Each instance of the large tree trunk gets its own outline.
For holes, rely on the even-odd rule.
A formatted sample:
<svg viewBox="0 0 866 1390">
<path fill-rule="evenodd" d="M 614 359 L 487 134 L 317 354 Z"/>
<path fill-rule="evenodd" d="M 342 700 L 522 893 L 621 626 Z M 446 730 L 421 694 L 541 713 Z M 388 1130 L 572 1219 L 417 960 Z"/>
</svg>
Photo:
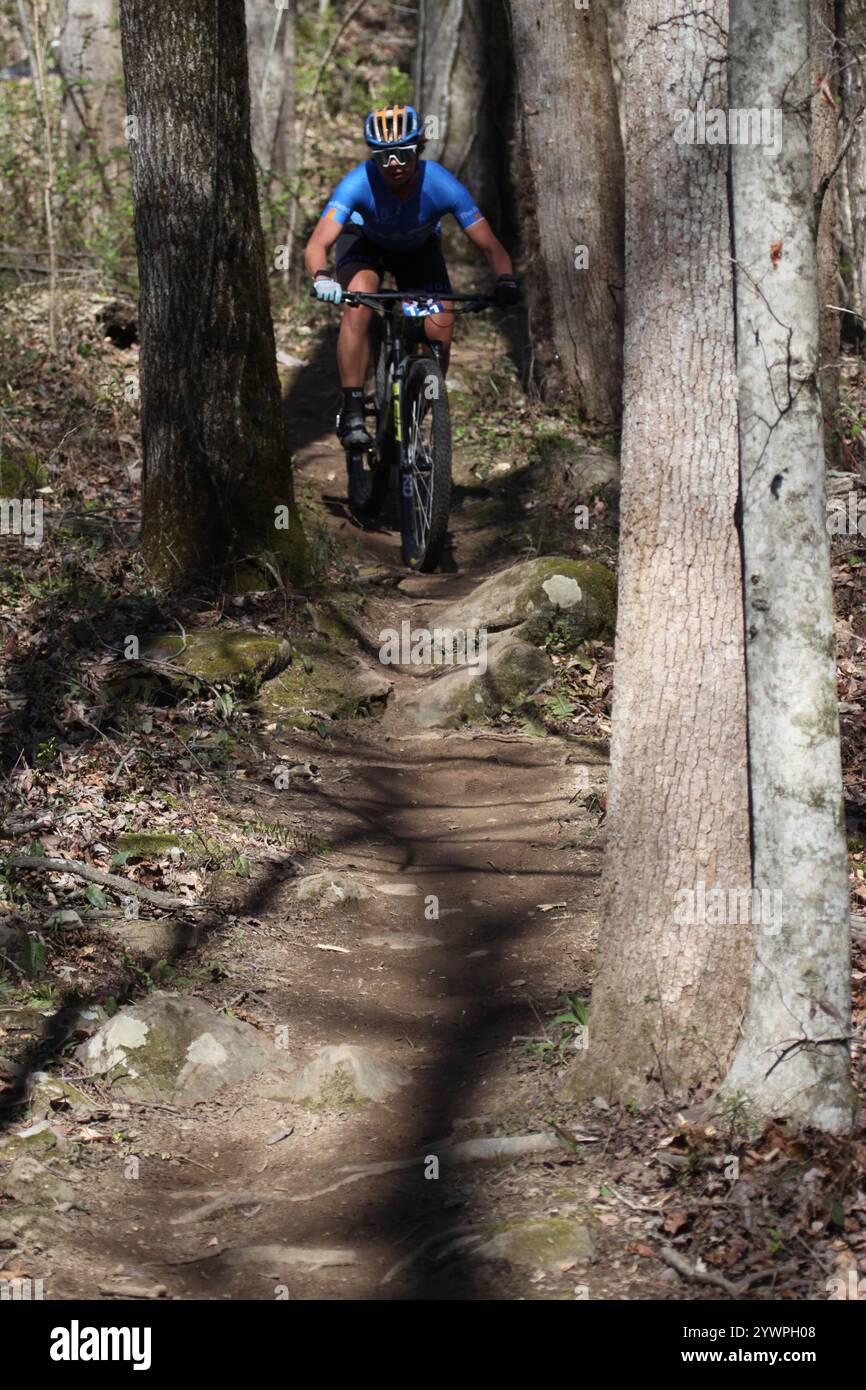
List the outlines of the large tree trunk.
<svg viewBox="0 0 866 1390">
<path fill-rule="evenodd" d="M 428 122 L 427 157 L 443 164 L 471 189 L 483 211 L 494 226 L 499 227 L 508 208 L 503 196 L 508 182 L 508 148 L 511 105 L 508 37 L 502 0 L 419 0 L 417 40 L 415 54 L 415 105 Z"/>
<path fill-rule="evenodd" d="M 747 988 L 751 938 L 748 924 L 720 921 L 719 898 L 747 892 L 750 882 L 741 570 L 735 514 L 738 490 L 737 412 L 726 148 L 676 142 L 684 108 L 726 107 L 725 0 L 710 0 L 697 12 L 678 15 L 670 0 L 630 0 L 627 10 L 626 331 L 619 598 L 602 932 L 589 1024 L 589 1043 L 568 1080 L 572 1094 L 611 1093 L 640 1100 L 659 1082 L 668 1089 L 722 1077 L 734 1047 Z"/>
<path fill-rule="evenodd" d="M 253 152 L 264 179 L 264 192 L 268 191 L 277 181 L 291 176 L 293 167 L 295 83 L 295 0 L 286 0 L 278 7 L 270 0 L 245 0 L 251 99 L 251 132 Z"/>
<path fill-rule="evenodd" d="M 63 0 L 61 12 L 61 32 L 59 64 L 65 84 L 64 114 L 70 157 L 74 160 L 93 155 L 105 164 L 112 150 L 124 144 L 121 48 L 118 21 L 118 0 Z M 117 173 L 113 166 L 107 173 Z"/>
<path fill-rule="evenodd" d="M 825 448 L 831 462 L 837 462 L 840 455 L 838 416 L 841 342 L 840 321 L 838 294 L 839 257 L 838 238 L 839 204 L 836 178 L 825 193 L 817 236 L 818 293 L 820 306 L 818 376 L 823 410 Z M 838 89 L 834 0 L 811 0 L 809 51 L 812 75 L 812 181 L 815 189 L 834 166 L 838 142 L 838 112 L 836 104 Z"/>
<path fill-rule="evenodd" d="M 621 135 L 603 9 L 597 2 L 578 10 L 570 0 L 510 0 L 514 58 L 518 81 L 523 139 L 525 144 L 523 213 L 526 245 L 539 251 L 530 257 L 531 330 L 540 384 L 547 399 L 568 398 L 595 424 L 616 425 L 620 419 L 622 382 L 623 162 Z"/>
<path fill-rule="evenodd" d="M 849 907 L 837 705 L 833 609 L 823 463 L 821 403 L 815 383 L 819 333 L 818 285 L 808 123 L 793 108 L 808 109 L 808 0 L 731 0 L 730 61 L 731 104 L 738 108 L 785 109 L 783 142 L 772 154 L 759 146 L 735 145 L 732 154 L 740 424 L 754 878 L 763 911 L 755 927 L 751 1005 L 725 1089 L 746 1096 L 763 1115 L 783 1114 L 828 1130 L 843 1130 L 851 1122 Z"/>
<path fill-rule="evenodd" d="M 140 283 L 141 356 L 140 361 L 141 417 L 144 452 L 143 539 L 147 560 L 159 576 L 217 572 L 240 586 L 253 578 L 252 556 L 283 572 L 300 565 L 302 545 L 285 442 L 249 127 L 250 113 L 243 0 L 178 0 L 157 10 L 146 0 L 122 0 L 121 10 Z"/>
</svg>

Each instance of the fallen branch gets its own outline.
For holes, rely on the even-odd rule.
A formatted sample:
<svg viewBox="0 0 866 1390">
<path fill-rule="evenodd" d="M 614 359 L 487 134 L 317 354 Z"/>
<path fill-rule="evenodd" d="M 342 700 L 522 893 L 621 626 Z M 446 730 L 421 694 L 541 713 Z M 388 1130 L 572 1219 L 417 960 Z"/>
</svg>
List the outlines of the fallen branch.
<svg viewBox="0 0 866 1390">
<path fill-rule="evenodd" d="M 106 1297 L 130 1300 L 154 1300 L 167 1298 L 167 1287 L 161 1284 L 148 1285 L 124 1283 L 98 1285 L 98 1292 Z"/>
<path fill-rule="evenodd" d="M 5 827 L 0 827 L 0 839 L 12 839 L 24 834 L 31 833 L 37 830 L 51 828 L 51 816 L 45 815 L 29 821 L 14 824 L 10 823 Z"/>
<path fill-rule="evenodd" d="M 660 1252 L 660 1258 L 677 1272 L 683 1278 L 690 1282 L 702 1282 L 720 1288 L 733 1297 L 737 1297 L 741 1291 L 741 1287 L 719 1274 L 706 1270 L 701 1270 L 696 1266 L 692 1266 L 688 1260 L 669 1247 L 663 1247 Z"/>
<path fill-rule="evenodd" d="M 150 889 L 117 875 L 102 871 L 79 861 L 43 858 L 35 856 L 13 855 L 6 859 L 5 866 L 35 870 L 41 872 L 65 872 L 102 886 L 110 888 L 119 893 L 130 894 L 159 907 L 204 910 L 205 905 L 191 902 L 187 899 L 173 896 Z"/>
</svg>

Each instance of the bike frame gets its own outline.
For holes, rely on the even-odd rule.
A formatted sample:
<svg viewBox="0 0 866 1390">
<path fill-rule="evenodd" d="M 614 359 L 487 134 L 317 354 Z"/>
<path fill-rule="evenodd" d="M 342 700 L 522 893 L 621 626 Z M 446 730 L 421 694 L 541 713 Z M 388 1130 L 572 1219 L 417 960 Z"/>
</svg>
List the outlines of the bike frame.
<svg viewBox="0 0 866 1390">
<path fill-rule="evenodd" d="M 385 367 L 384 400 L 377 421 L 375 439 L 366 451 L 372 455 L 371 468 L 381 468 L 389 453 L 389 432 L 393 436 L 398 474 L 400 523 L 403 539 L 416 535 L 415 504 L 420 497 L 420 472 L 410 451 L 411 422 L 406 416 L 405 386 L 407 377 L 417 355 L 411 351 L 419 326 L 422 330 L 419 341 L 428 346 L 433 357 L 441 367 L 441 346 L 427 339 L 423 329 L 424 314 L 414 315 L 402 313 L 403 303 L 427 304 L 441 300 L 453 307 L 442 311 L 455 314 L 477 312 L 496 306 L 494 298 L 478 293 L 462 294 L 451 291 L 436 293 L 429 290 L 364 292 L 348 290 L 344 293 L 340 302 L 350 307 L 365 306 L 377 313 L 383 323 Z M 412 320 L 416 333 L 411 335 L 402 319 Z M 351 471 L 350 454 L 346 456 Z"/>
<path fill-rule="evenodd" d="M 364 304 L 378 312 L 383 322 L 387 369 L 385 395 L 389 402 L 389 408 L 383 412 L 377 424 L 376 446 L 379 457 L 383 456 L 385 439 L 392 424 L 396 444 L 401 509 L 407 496 L 411 496 L 411 482 L 407 477 L 413 469 L 406 445 L 407 434 L 403 388 L 409 368 L 416 355 L 411 352 L 402 320 L 407 317 L 395 311 L 398 304 L 407 301 L 421 303 L 440 298 L 454 304 L 465 304 L 465 308 L 444 311 L 453 314 L 477 312 L 492 306 L 493 300 L 484 295 L 447 293 L 435 295 L 427 291 L 388 291 L 372 293 L 348 291 L 342 301 L 351 307 Z M 423 341 L 427 342 L 436 361 L 441 363 L 441 347 L 428 341 L 425 336 Z M 410 322 L 421 325 L 425 316 L 420 316 Z"/>
</svg>

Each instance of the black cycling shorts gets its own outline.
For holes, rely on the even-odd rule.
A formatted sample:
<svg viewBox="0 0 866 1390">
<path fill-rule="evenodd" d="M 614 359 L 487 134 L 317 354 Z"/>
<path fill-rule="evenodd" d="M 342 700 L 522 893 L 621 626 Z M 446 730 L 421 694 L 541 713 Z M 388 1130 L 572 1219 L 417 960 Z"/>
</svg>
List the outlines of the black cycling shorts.
<svg viewBox="0 0 866 1390">
<path fill-rule="evenodd" d="M 336 243 L 336 277 L 343 289 L 347 289 L 351 280 L 359 269 L 372 268 L 381 279 L 387 271 L 392 274 L 399 290 L 427 290 L 440 294 L 452 293 L 452 288 L 443 254 L 439 235 L 435 234 L 418 248 L 407 252 L 397 252 L 378 246 L 366 237 L 360 227 L 344 229 Z"/>
</svg>

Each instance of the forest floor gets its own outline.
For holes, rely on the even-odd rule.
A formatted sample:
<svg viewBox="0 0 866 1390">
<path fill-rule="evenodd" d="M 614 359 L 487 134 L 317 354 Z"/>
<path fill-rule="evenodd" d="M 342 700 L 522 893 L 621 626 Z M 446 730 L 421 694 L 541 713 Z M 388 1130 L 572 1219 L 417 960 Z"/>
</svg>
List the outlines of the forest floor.
<svg viewBox="0 0 866 1390">
<path fill-rule="evenodd" d="M 56 511 L 47 541 L 4 582 L 5 739 L 21 752 L 4 769 L 10 847 L 75 858 L 209 905 L 156 923 L 160 948 L 142 956 L 106 895 L 74 877 L 5 869 L 1 919 L 0 1082 L 0 1277 L 42 1277 L 47 1298 L 601 1299 L 828 1298 L 831 1280 L 866 1274 L 866 1149 L 862 1134 L 843 1142 L 771 1125 L 753 1133 L 735 1109 L 695 1119 L 696 1096 L 671 1096 L 645 1111 L 601 1096 L 582 1108 L 560 1097 L 591 987 L 603 839 L 611 649 L 597 642 L 568 657 L 556 650 L 555 692 L 472 728 L 421 729 L 409 713 L 423 678 L 412 668 L 382 667 L 375 654 L 384 627 L 435 625 L 437 614 L 497 569 L 533 553 L 588 554 L 613 562 L 615 505 L 602 491 L 594 501 L 596 528 L 578 542 L 563 479 L 543 480 L 527 439 L 545 433 L 516 384 L 505 339 L 480 328 L 457 347 L 452 370 L 457 449 L 452 544 L 440 574 L 407 576 L 389 523 L 362 531 L 345 508 L 344 458 L 333 436 L 332 334 L 312 328 L 285 384 L 298 490 L 321 584 L 304 594 L 157 603 L 135 558 L 135 438 L 115 389 L 136 356 L 84 328 L 86 370 L 30 379 L 26 362 L 4 419 L 22 469 L 49 460 L 42 479 Z M 322 633 L 337 604 L 357 659 L 391 689 L 350 720 L 313 709 L 305 727 L 289 727 L 250 696 L 144 688 L 116 703 L 103 697 L 124 632 L 183 624 L 293 637 Z M 191 1104 L 120 1098 L 75 1057 L 76 1045 L 119 1008 L 166 991 L 198 1000 L 282 1049 L 286 1060 Z M 286 1077 L 325 1047 L 364 1048 L 395 1085 L 383 1099 L 361 1104 L 334 1091 L 324 1105 L 290 1098 Z M 205 854 L 114 850 L 127 832 L 198 837 Z M 490 1157 L 462 1142 L 530 1137 L 528 1153 Z M 301 342 L 295 321 L 277 339 L 289 358 Z M 864 1010 L 862 940 L 857 940 L 858 1023 Z M 63 431 L 80 427 L 86 406 L 89 436 L 71 448 Z M 298 886 L 319 874 L 323 891 L 302 899 Z M 273 769 L 290 767 L 290 785 L 275 792 Z M 46 420 L 54 422 L 51 451 L 38 441 Z"/>
</svg>

